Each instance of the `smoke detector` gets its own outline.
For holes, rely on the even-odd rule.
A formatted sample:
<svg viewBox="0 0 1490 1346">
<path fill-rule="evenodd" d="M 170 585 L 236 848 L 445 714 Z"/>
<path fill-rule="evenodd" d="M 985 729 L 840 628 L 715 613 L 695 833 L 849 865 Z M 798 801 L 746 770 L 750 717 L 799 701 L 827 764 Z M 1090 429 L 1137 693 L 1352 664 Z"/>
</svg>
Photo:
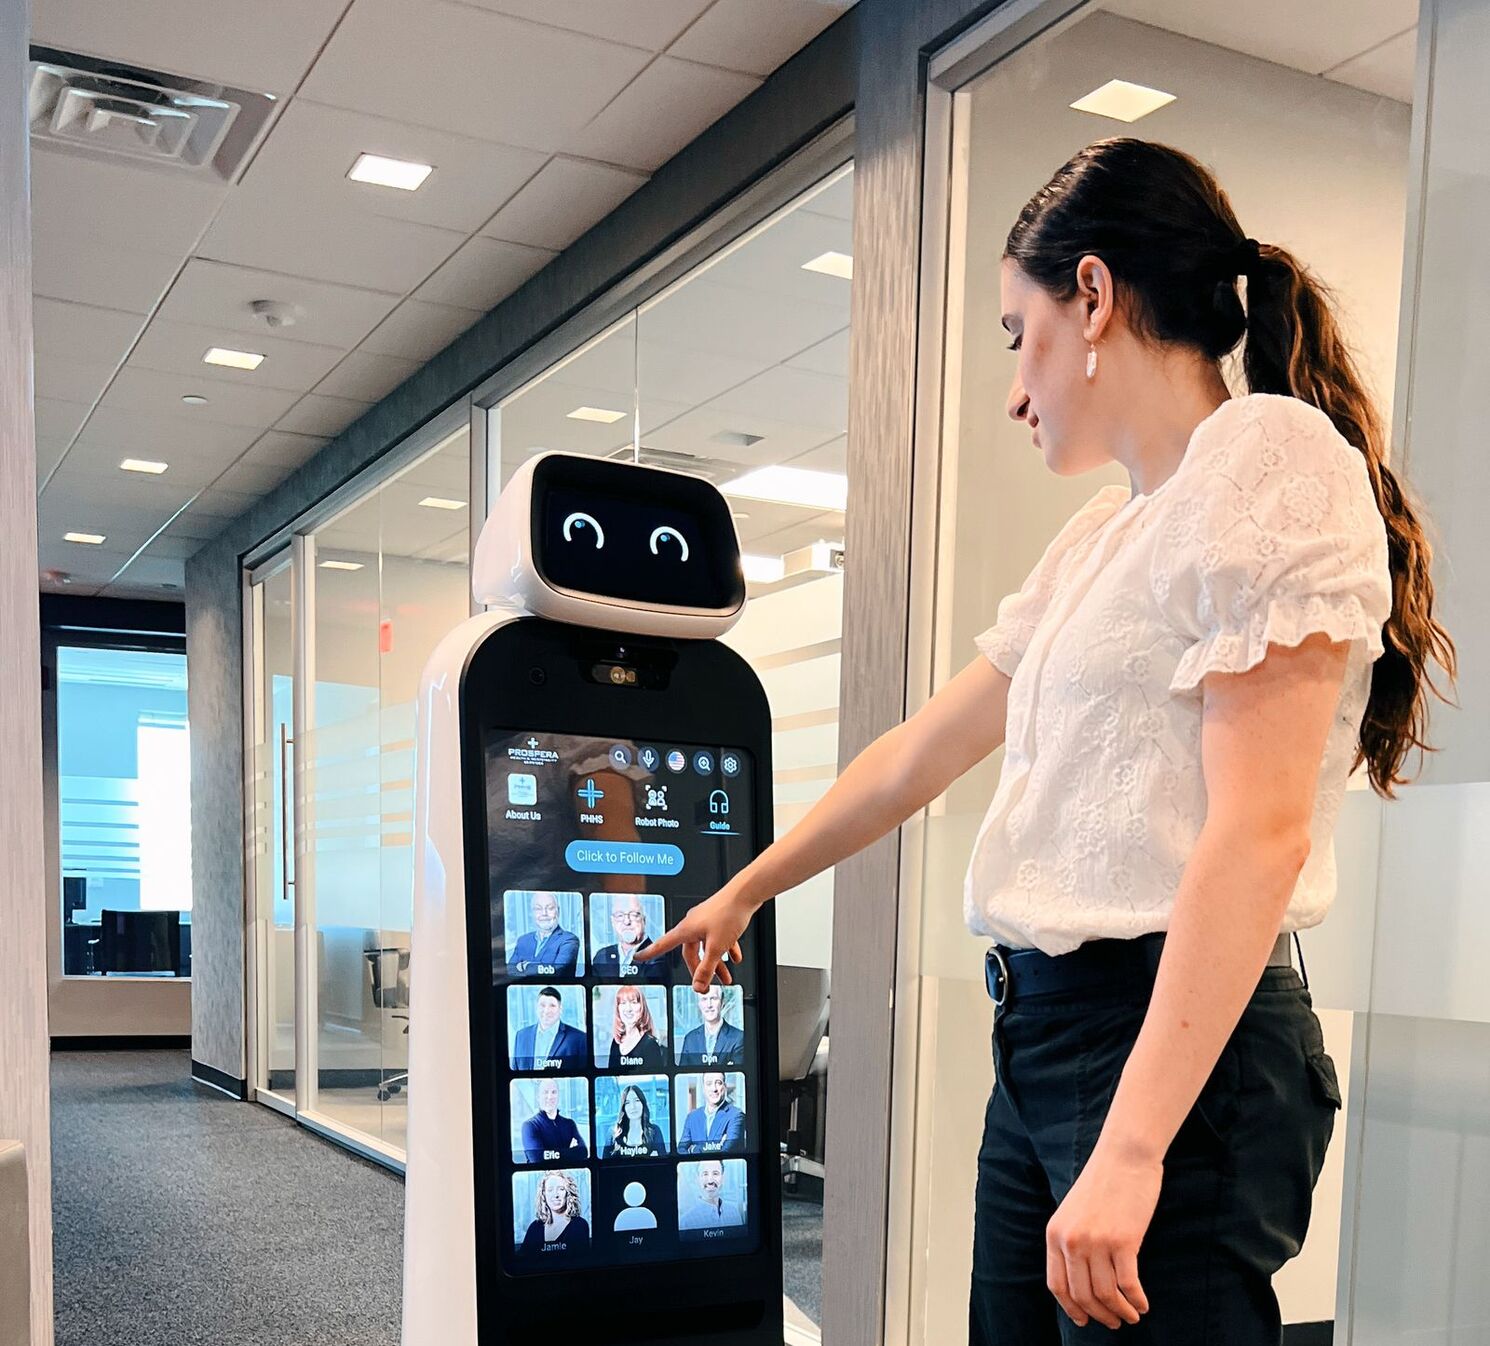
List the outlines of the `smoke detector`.
<svg viewBox="0 0 1490 1346">
<path fill-rule="evenodd" d="M 303 314 L 303 310 L 297 305 L 280 301 L 265 299 L 256 299 L 249 306 L 251 311 L 271 328 L 275 329 L 294 326 Z"/>
<path fill-rule="evenodd" d="M 33 45 L 27 117 L 33 142 L 92 157 L 122 158 L 223 181 L 233 181 L 273 107 L 272 96 Z"/>
</svg>

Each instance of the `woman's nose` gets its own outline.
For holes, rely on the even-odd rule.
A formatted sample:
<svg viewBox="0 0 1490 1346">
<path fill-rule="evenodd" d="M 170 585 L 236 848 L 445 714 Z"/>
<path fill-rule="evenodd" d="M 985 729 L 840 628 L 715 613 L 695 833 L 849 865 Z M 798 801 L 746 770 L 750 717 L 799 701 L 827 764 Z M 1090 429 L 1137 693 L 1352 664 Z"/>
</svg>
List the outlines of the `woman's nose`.
<svg viewBox="0 0 1490 1346">
<path fill-rule="evenodd" d="M 1028 419 L 1030 400 L 1017 377 L 1012 383 L 1006 406 L 1006 411 L 1010 418 L 1016 421 L 1024 421 Z"/>
</svg>

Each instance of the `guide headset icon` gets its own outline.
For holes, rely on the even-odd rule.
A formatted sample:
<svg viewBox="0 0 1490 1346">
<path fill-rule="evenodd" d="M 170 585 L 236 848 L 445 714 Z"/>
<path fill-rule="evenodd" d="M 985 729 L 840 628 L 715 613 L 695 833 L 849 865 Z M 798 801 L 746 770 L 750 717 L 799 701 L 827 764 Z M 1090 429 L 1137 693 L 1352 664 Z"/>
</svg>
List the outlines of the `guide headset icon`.
<svg viewBox="0 0 1490 1346">
<path fill-rule="evenodd" d="M 730 813 L 730 799 L 723 789 L 714 789 L 709 796 L 709 810 L 712 815 L 726 816 Z"/>
</svg>

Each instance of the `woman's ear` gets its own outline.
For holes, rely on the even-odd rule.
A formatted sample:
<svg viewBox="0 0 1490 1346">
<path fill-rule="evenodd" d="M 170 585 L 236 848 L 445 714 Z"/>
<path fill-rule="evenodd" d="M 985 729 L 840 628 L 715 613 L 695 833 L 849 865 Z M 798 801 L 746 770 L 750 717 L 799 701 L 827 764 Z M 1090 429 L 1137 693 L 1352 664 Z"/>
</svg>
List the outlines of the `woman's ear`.
<svg viewBox="0 0 1490 1346">
<path fill-rule="evenodd" d="M 1094 344 L 1100 340 L 1111 320 L 1115 305 L 1115 286 L 1112 274 L 1106 263 L 1096 255 L 1088 254 L 1079 261 L 1076 271 L 1076 300 L 1081 304 L 1082 340 Z"/>
</svg>

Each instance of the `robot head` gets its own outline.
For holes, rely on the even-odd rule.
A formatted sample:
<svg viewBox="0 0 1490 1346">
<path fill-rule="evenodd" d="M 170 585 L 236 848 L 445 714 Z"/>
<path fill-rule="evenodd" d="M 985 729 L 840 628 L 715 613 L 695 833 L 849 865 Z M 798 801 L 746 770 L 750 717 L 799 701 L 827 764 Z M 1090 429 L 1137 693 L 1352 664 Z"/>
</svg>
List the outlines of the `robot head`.
<svg viewBox="0 0 1490 1346">
<path fill-rule="evenodd" d="M 744 609 L 745 588 L 733 518 L 725 498 L 705 480 L 668 470 L 553 452 L 526 461 L 504 489 L 479 537 L 473 573 L 473 592 L 478 604 L 512 607 L 563 622 L 634 633 L 711 639 L 729 630 Z"/>
</svg>

